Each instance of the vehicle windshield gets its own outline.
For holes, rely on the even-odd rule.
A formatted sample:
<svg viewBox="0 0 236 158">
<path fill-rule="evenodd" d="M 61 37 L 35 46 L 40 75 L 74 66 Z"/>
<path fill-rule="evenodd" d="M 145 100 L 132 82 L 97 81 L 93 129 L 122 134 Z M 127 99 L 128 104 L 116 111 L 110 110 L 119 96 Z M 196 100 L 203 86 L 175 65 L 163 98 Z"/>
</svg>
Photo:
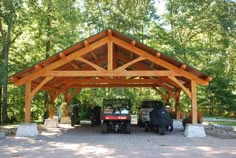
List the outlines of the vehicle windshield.
<svg viewBox="0 0 236 158">
<path fill-rule="evenodd" d="M 103 110 L 107 112 L 120 113 L 120 112 L 123 113 L 128 113 L 126 112 L 130 111 L 131 107 L 131 103 L 130 99 L 104 99 L 103 102 Z"/>
<path fill-rule="evenodd" d="M 160 101 L 143 101 L 141 107 L 142 108 L 154 108 L 160 106 Z"/>
</svg>

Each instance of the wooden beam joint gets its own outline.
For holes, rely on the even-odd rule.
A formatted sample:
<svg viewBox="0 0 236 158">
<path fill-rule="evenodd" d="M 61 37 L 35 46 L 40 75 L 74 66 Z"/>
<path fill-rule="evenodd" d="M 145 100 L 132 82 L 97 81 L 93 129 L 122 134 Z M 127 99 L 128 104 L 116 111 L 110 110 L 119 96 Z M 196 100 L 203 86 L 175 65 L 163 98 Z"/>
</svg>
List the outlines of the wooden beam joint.
<svg viewBox="0 0 236 158">
<path fill-rule="evenodd" d="M 59 57 L 62 59 L 65 59 L 66 57 L 63 53 L 59 53 Z"/>
<path fill-rule="evenodd" d="M 212 81 L 213 78 L 212 77 L 208 77 L 206 79 L 208 82 Z"/>
<path fill-rule="evenodd" d="M 180 68 L 182 70 L 184 70 L 188 67 L 184 64 L 182 64 Z"/>
<path fill-rule="evenodd" d="M 41 67 L 43 66 L 41 66 L 37 64 L 37 65 L 34 66 L 35 70 L 37 71 L 43 68 Z"/>
<path fill-rule="evenodd" d="M 131 43 L 132 46 L 135 46 L 136 45 L 136 41 L 132 40 Z"/>
<path fill-rule="evenodd" d="M 108 29 L 107 34 L 108 32 L 108 36 L 112 36 L 112 30 L 110 29 Z"/>
<path fill-rule="evenodd" d="M 160 58 L 161 54 L 162 53 L 157 52 L 159 53 L 156 53 L 155 57 Z"/>
<path fill-rule="evenodd" d="M 89 43 L 86 39 L 84 42 L 84 46 L 87 47 L 89 46 Z"/>
</svg>

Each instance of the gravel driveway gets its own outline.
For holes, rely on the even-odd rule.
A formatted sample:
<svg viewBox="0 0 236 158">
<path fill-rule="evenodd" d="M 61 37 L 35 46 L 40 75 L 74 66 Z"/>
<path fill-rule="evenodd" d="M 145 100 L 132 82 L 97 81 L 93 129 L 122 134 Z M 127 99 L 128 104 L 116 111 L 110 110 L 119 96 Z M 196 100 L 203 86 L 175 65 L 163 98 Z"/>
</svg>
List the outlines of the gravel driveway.
<svg viewBox="0 0 236 158">
<path fill-rule="evenodd" d="M 217 158 L 215 157 L 224 158 L 236 158 L 236 139 L 222 139 L 209 136 L 202 138 L 188 138 L 183 135 L 183 130 L 176 130 L 163 136 L 151 131 L 147 132 L 143 129 L 136 126 L 132 126 L 132 134 L 127 134 L 117 133 L 101 134 L 101 130 L 99 126 L 95 127 L 91 127 L 88 125 L 81 125 L 73 128 L 68 125 L 60 125 L 60 128 L 44 130 L 46 129 L 40 129 L 40 136 L 30 138 L 9 136 L 0 140 L 0 158 L 45 158 L 49 157 L 62 158 L 126 158 L 152 158 L 156 157 L 161 158 L 185 158 L 198 157 Z"/>
</svg>

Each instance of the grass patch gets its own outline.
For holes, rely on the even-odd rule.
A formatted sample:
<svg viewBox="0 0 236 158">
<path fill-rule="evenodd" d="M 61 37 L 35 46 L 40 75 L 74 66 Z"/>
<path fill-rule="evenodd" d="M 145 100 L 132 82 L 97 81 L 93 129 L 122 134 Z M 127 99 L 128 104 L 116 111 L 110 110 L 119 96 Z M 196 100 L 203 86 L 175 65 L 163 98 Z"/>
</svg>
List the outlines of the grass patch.
<svg viewBox="0 0 236 158">
<path fill-rule="evenodd" d="M 215 122 L 210 122 L 212 123 L 220 125 L 232 126 L 236 126 L 236 122 L 224 121 L 213 121 Z"/>
</svg>

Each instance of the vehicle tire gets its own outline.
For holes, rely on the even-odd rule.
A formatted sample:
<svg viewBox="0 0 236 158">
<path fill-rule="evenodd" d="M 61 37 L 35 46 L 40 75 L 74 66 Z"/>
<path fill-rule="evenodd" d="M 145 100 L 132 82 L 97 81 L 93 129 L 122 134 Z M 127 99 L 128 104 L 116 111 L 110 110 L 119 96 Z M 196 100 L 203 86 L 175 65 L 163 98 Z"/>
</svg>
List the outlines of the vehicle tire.
<svg viewBox="0 0 236 158">
<path fill-rule="evenodd" d="M 95 126 L 94 125 L 94 121 L 92 119 L 91 121 L 91 127 Z"/>
<path fill-rule="evenodd" d="M 129 122 L 127 122 L 125 128 L 125 133 L 130 134 L 131 132 L 131 123 Z"/>
<path fill-rule="evenodd" d="M 107 123 L 103 123 L 102 126 L 102 132 L 103 134 L 107 133 L 108 127 L 107 128 Z"/>
<path fill-rule="evenodd" d="M 161 135 L 165 135 L 165 128 L 161 127 L 159 127 L 159 134 Z"/>
<path fill-rule="evenodd" d="M 71 126 L 74 126 L 74 122 L 75 121 L 71 120 Z"/>
<path fill-rule="evenodd" d="M 173 131 L 173 125 L 172 125 L 170 126 L 169 127 L 169 131 Z"/>
<path fill-rule="evenodd" d="M 145 131 L 149 131 L 149 128 L 148 123 L 145 123 Z"/>
<path fill-rule="evenodd" d="M 137 121 L 138 127 L 144 127 L 144 125 L 142 121 L 140 120 L 142 119 L 138 119 Z"/>
<path fill-rule="evenodd" d="M 72 115 L 71 118 L 71 126 L 74 126 L 75 122 L 74 124 L 74 119 Z"/>
</svg>

